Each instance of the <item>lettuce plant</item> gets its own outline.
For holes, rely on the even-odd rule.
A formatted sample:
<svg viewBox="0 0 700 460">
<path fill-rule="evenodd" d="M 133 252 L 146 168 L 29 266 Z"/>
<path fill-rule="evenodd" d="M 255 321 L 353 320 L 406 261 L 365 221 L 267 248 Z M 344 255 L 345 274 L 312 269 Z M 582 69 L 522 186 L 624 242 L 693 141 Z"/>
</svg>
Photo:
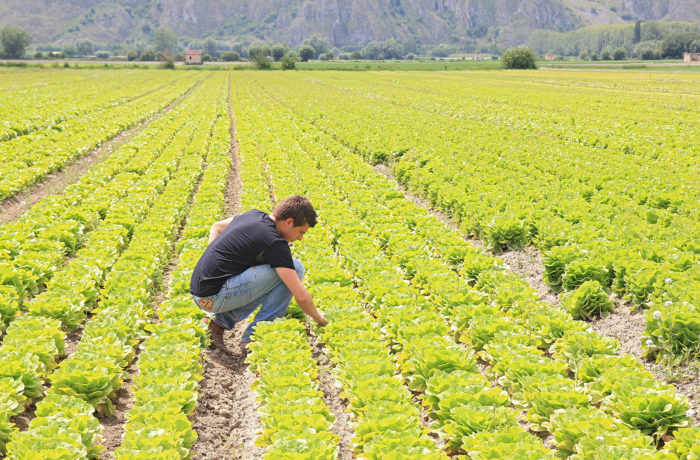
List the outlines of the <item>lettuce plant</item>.
<svg viewBox="0 0 700 460">
<path fill-rule="evenodd" d="M 488 249 L 498 254 L 507 249 L 521 249 L 529 243 L 529 233 L 527 225 L 524 221 L 506 217 L 495 217 L 481 229 L 481 235 Z"/>
<path fill-rule="evenodd" d="M 561 302 L 573 317 L 575 319 L 590 321 L 597 317 L 604 316 L 613 311 L 614 307 L 612 302 L 599 282 L 595 280 L 585 282 L 580 286 L 574 290 L 566 293 L 561 296 Z"/>
<path fill-rule="evenodd" d="M 468 454 L 469 458 L 481 460 L 492 459 L 514 458 L 526 460 L 553 460 L 557 458 L 555 452 L 544 447 L 541 440 L 516 426 L 512 426 L 504 428 L 476 433 L 463 438 L 463 450 Z"/>
<path fill-rule="evenodd" d="M 606 267 L 601 265 L 599 261 L 589 258 L 578 258 L 567 264 L 562 279 L 562 288 L 567 291 L 575 289 L 582 285 L 584 282 L 594 280 L 599 282 L 601 286 L 609 287 L 609 273 Z"/>
<path fill-rule="evenodd" d="M 696 426 L 690 427 L 680 428 L 674 432 L 674 439 L 664 445 L 664 448 L 662 452 L 668 452 L 678 459 L 691 459 L 700 458 L 700 427 Z"/>
<path fill-rule="evenodd" d="M 576 246 L 555 246 L 543 255 L 543 265 L 544 269 L 543 276 L 545 282 L 556 290 L 561 290 L 562 278 L 565 272 L 567 265 L 580 256 L 580 249 Z"/>
<path fill-rule="evenodd" d="M 637 429 L 646 435 L 652 436 L 658 442 L 665 434 L 672 434 L 674 430 L 688 426 L 690 418 L 687 413 L 689 406 L 687 398 L 676 393 L 672 386 L 662 384 L 650 379 L 634 375 L 620 380 L 612 386 L 611 394 L 604 399 L 602 407 L 630 427 Z"/>
</svg>

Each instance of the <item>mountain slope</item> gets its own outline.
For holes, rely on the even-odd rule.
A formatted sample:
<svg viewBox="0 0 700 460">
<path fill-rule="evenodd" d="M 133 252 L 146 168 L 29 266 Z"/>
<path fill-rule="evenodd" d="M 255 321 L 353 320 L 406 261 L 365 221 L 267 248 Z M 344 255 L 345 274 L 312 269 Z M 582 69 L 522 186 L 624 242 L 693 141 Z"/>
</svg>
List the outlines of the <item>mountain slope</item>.
<svg viewBox="0 0 700 460">
<path fill-rule="evenodd" d="M 314 33 L 327 38 L 332 46 L 364 45 L 371 41 L 395 39 L 403 43 L 412 40 L 420 44 L 433 45 L 440 43 L 495 43 L 510 45 L 524 43 L 533 29 L 546 29 L 564 31 L 589 25 L 616 24 L 644 20 L 682 20 L 700 23 L 697 0 L 258 0 L 254 2 L 243 0 L 3 0 L 0 4 L 0 26 L 12 24 L 26 28 L 34 38 L 34 43 L 68 43 L 84 37 L 103 42 L 121 42 L 151 39 L 154 30 L 159 27 L 169 28 L 180 37 L 201 38 L 210 36 L 222 40 L 233 41 L 237 36 L 249 41 L 261 39 L 271 42 L 286 42 L 296 46 Z"/>
</svg>

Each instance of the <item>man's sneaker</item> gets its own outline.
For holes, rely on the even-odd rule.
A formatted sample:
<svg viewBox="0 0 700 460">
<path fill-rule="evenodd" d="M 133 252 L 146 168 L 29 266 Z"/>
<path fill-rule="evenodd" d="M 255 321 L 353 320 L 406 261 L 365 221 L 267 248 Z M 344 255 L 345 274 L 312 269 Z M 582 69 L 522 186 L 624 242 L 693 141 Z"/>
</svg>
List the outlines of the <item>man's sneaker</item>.
<svg viewBox="0 0 700 460">
<path fill-rule="evenodd" d="M 224 333 L 225 329 L 219 325 L 213 320 L 210 320 L 208 326 L 208 331 L 211 335 L 212 341 L 210 348 L 219 350 L 226 354 L 231 355 L 230 351 L 225 344 L 224 339 Z"/>
</svg>

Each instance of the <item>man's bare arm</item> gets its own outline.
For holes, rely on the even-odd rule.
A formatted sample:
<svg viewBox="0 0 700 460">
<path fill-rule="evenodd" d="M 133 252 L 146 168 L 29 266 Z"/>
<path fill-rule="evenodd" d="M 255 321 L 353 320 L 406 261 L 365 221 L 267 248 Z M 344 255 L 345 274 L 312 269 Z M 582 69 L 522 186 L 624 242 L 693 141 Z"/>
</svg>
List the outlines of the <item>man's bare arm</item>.
<svg viewBox="0 0 700 460">
<path fill-rule="evenodd" d="M 210 230 L 209 239 L 209 243 L 215 240 L 218 236 L 230 223 L 233 219 L 233 217 L 219 221 L 213 224 Z"/>
<path fill-rule="evenodd" d="M 320 324 L 327 324 L 328 322 L 317 309 L 310 294 L 299 279 L 295 270 L 287 268 L 277 267 L 275 270 L 280 278 L 290 290 L 300 308 L 310 317 Z"/>
</svg>

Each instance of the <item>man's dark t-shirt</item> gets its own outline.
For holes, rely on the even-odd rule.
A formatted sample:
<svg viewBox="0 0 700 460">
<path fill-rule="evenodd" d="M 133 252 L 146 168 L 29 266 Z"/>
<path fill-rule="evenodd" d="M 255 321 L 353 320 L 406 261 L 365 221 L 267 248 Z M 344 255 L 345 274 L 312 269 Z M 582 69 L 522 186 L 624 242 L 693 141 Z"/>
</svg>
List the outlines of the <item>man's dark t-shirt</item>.
<svg viewBox="0 0 700 460">
<path fill-rule="evenodd" d="M 195 268 L 191 279 L 190 292 L 197 297 L 206 297 L 217 294 L 228 278 L 240 274 L 252 266 L 269 264 L 274 268 L 281 267 L 295 269 L 290 249 L 287 241 L 283 239 L 276 229 L 275 222 L 264 212 L 254 209 L 235 217 L 223 231 L 207 248 L 199 260 Z"/>
</svg>

